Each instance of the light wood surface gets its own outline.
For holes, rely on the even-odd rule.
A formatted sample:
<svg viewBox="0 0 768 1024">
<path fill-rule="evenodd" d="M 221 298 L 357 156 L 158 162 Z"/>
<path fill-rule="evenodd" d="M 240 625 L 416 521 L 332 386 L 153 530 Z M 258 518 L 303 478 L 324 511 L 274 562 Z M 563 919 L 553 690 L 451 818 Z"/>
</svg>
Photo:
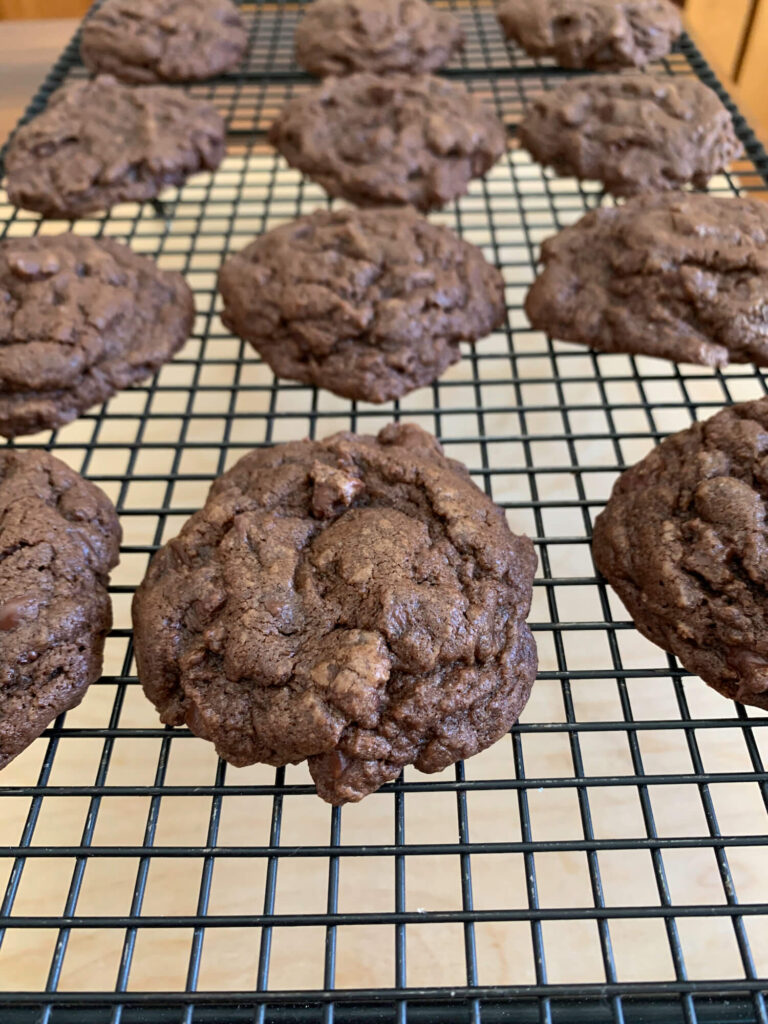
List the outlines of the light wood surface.
<svg viewBox="0 0 768 1024">
<path fill-rule="evenodd" d="M 768 141 L 768 0 L 721 0 L 688 0 L 685 7 L 685 19 L 689 32 L 742 111 L 765 146 Z"/>
<path fill-rule="evenodd" d="M 51 67 L 73 35 L 78 25 L 78 18 L 49 19 L 43 22 L 17 21 L 3 23 L 0 27 L 0 140 L 4 141 Z"/>
<path fill-rule="evenodd" d="M 768 139 L 768 2 L 763 1 L 758 8 L 753 27 L 746 50 L 741 74 L 738 84 L 738 95 L 747 113 L 757 120 L 762 139 Z"/>
<path fill-rule="evenodd" d="M 688 0 L 685 9 L 686 22 L 692 35 L 703 50 L 710 55 L 718 73 L 725 78 L 732 81 L 735 77 L 736 65 L 748 16 L 752 6 L 752 0 Z"/>
<path fill-rule="evenodd" d="M 43 20 L 63 18 L 79 18 L 88 10 L 91 0 L 0 0 L 0 19 L 39 19 Z"/>
</svg>

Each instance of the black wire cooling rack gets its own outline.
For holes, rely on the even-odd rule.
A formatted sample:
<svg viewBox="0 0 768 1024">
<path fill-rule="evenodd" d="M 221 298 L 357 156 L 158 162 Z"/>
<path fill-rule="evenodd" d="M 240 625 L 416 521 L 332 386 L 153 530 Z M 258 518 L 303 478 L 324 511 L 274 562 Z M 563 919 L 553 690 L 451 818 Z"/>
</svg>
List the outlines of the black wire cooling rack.
<svg viewBox="0 0 768 1024">
<path fill-rule="evenodd" d="M 720 371 L 588 351 L 530 330 L 521 309 L 541 239 L 606 200 L 597 189 L 545 173 L 514 147 L 461 201 L 434 217 L 483 247 L 506 275 L 509 322 L 433 385 L 389 406 L 372 407 L 278 380 L 219 320 L 214 278 L 223 252 L 241 248 L 253 235 L 327 202 L 322 191 L 286 167 L 266 144 L 263 131 L 287 97 L 308 83 L 292 62 L 291 41 L 301 2 L 244 3 L 251 30 L 250 56 L 240 72 L 189 91 L 213 99 L 229 121 L 228 155 L 219 171 L 167 192 L 157 204 L 127 204 L 73 225 L 80 233 L 115 236 L 186 274 L 198 301 L 194 335 L 179 356 L 153 379 L 52 434 L 18 440 L 19 447 L 46 447 L 101 485 L 117 503 L 125 533 L 121 565 L 112 577 L 116 627 L 108 641 L 104 678 L 0 776 L 0 1020 L 5 1024 L 149 1024 L 251 1021 L 301 1024 L 439 1023 L 768 1022 L 764 997 L 768 967 L 766 714 L 725 701 L 638 635 L 617 600 L 595 576 L 589 552 L 590 527 L 617 474 L 663 436 L 726 404 L 766 394 L 764 374 L 744 365 Z M 542 667 L 530 704 L 509 737 L 465 764 L 428 778 L 412 770 L 359 805 L 332 810 L 315 797 L 305 767 L 232 769 L 186 731 L 161 728 L 134 676 L 128 603 L 152 553 L 202 503 L 211 479 L 253 446 L 347 429 L 374 431 L 395 417 L 431 428 L 537 545 L 540 561 L 532 618 Z M 468 38 L 464 56 L 446 71 L 488 98 L 512 131 L 532 94 L 555 86 L 564 73 L 504 45 L 490 0 L 454 0 Z M 744 120 L 731 106 L 748 157 L 711 186 L 722 194 L 768 193 L 768 159 Z M 57 232 L 70 226 L 13 209 L 0 191 L 2 235 Z M 689 39 L 659 67 L 670 75 L 697 75 L 730 102 Z M 33 117 L 63 79 L 83 74 L 74 39 L 25 114 Z"/>
</svg>

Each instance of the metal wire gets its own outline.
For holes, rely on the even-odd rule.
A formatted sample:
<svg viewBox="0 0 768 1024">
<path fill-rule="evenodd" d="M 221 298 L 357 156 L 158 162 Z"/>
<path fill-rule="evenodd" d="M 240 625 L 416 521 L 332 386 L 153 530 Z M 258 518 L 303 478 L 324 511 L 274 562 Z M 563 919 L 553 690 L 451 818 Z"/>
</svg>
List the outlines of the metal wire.
<svg viewBox="0 0 768 1024">
<path fill-rule="evenodd" d="M 76 232 L 114 236 L 188 275 L 199 313 L 189 345 L 153 379 L 54 433 L 18 440 L 18 447 L 47 447 L 103 487 L 117 503 L 125 533 L 121 564 L 112 580 L 117 624 L 107 644 L 105 674 L 80 708 L 63 716 L 1 776 L 0 1021 L 13 1023 L 222 1022 L 493 1024 L 497 1022 L 767 1022 L 768 928 L 764 865 L 768 836 L 767 716 L 720 699 L 641 637 L 593 569 L 589 553 L 590 528 L 616 474 L 669 432 L 728 403 L 767 394 L 763 372 L 742 365 L 719 371 L 596 352 L 550 340 L 528 327 L 521 310 L 541 239 L 607 199 L 594 187 L 546 174 L 513 146 L 487 179 L 435 218 L 481 246 L 506 276 L 510 325 L 473 349 L 439 382 L 382 409 L 274 379 L 252 350 L 226 332 L 219 319 L 214 277 L 224 251 L 240 249 L 253 235 L 327 202 L 321 190 L 287 168 L 265 143 L 264 131 L 288 96 L 310 84 L 292 61 L 292 34 L 303 4 L 294 0 L 242 4 L 250 29 L 250 56 L 239 72 L 188 90 L 217 104 L 229 127 L 228 156 L 219 171 L 167 192 L 157 204 L 127 204 L 73 225 Z M 163 729 L 137 686 L 127 605 L 151 555 L 203 501 L 210 481 L 252 446 L 346 429 L 374 431 L 393 418 L 415 420 L 433 431 L 537 545 L 540 561 L 532 618 L 542 661 L 539 678 L 521 723 L 493 750 L 432 778 L 411 771 L 358 806 L 332 810 L 319 803 L 304 768 L 233 770 L 184 729 Z M 449 0 L 468 36 L 464 54 L 446 71 L 494 104 L 511 133 L 534 95 L 556 85 L 566 73 L 504 44 L 490 0 Z M 748 157 L 710 186 L 723 195 L 768 193 L 768 157 L 688 38 L 659 68 L 671 75 L 698 75 L 728 102 Z M 74 38 L 24 116 L 33 117 L 63 80 L 83 75 Z M 0 191 L 2 236 L 69 228 L 13 209 Z M 694 875 L 694 901 L 680 880 Z"/>
</svg>

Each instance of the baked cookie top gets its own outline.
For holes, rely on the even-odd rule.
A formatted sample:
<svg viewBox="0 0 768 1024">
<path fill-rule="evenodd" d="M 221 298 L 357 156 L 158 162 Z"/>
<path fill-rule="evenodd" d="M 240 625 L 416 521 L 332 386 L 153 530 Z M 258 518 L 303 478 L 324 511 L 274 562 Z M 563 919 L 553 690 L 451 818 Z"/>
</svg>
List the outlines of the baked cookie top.
<svg viewBox="0 0 768 1024">
<path fill-rule="evenodd" d="M 364 72 L 341 78 L 332 77 L 288 102 L 270 129 L 269 139 L 288 161 L 318 183 L 331 195 L 345 198 L 359 205 L 410 204 L 424 211 L 441 206 L 466 192 L 470 179 L 484 175 L 505 150 L 505 129 L 493 111 L 466 90 L 462 84 L 427 75 L 417 76 L 398 74 L 383 76 Z"/>
<path fill-rule="evenodd" d="M 423 0 L 314 0 L 295 31 L 296 61 L 309 72 L 320 77 L 366 71 L 377 73 L 404 72 L 415 74 L 430 72 L 445 65 L 463 44 L 463 32 L 458 19 L 447 11 L 437 9 Z"/>
<path fill-rule="evenodd" d="M 579 342 L 602 351 L 653 355 L 677 361 L 724 367 L 730 361 L 768 365 L 768 318 L 765 311 L 768 292 L 768 205 L 757 200 L 671 192 L 632 198 L 619 207 L 597 209 L 543 243 L 541 255 L 544 268 L 526 297 L 525 310 L 532 325 L 560 339 Z"/>
<path fill-rule="evenodd" d="M 321 210 L 268 232 L 225 261 L 218 279 L 224 303 L 222 321 L 236 333 L 251 342 L 278 375 L 323 387 L 346 397 L 381 403 L 430 383 L 460 357 L 458 343 L 483 337 L 503 321 L 505 308 L 502 273 L 486 262 L 481 252 L 447 228 L 431 224 L 411 208 Z"/>
<path fill-rule="evenodd" d="M 531 55 L 553 57 L 561 67 L 618 70 L 625 67 L 640 67 L 667 54 L 683 29 L 679 10 L 668 0 L 503 0 L 498 9 L 498 16 L 507 38 L 512 39 Z"/>
<path fill-rule="evenodd" d="M 67 234 L 0 239 L 0 434 L 11 437 L 65 424 L 94 404 L 152 374 L 185 343 L 195 314 L 192 294 L 180 274 L 161 271 L 153 261 L 112 240 Z"/>
<path fill-rule="evenodd" d="M 618 196 L 675 189 L 689 183 L 704 189 L 711 175 L 724 169 L 744 151 L 733 130 L 732 118 L 715 93 L 697 79 L 646 74 L 618 74 L 576 78 L 536 97 L 518 129 L 518 139 L 539 163 L 553 167 L 558 174 L 602 181 L 608 191 Z"/>
<path fill-rule="evenodd" d="M 142 84 L 202 80 L 231 70 L 240 63 L 247 45 L 247 33 L 237 8 L 228 0 L 106 0 L 83 24 L 80 56 L 87 68 L 94 73 L 108 73 L 126 82 Z"/>
<path fill-rule="evenodd" d="M 117 563 L 120 529 L 113 505 L 100 490 L 47 452 L 0 448 L 0 768 L 22 751 L 57 715 L 79 703 L 88 685 L 100 676 L 104 639 L 111 625 L 111 604 L 106 590 L 109 570 Z"/>
<path fill-rule="evenodd" d="M 768 494 L 768 398 L 757 401 L 729 407 L 708 420 L 667 438 L 644 459 L 621 475 L 604 512 L 595 521 L 593 548 L 595 563 L 621 597 L 640 632 L 679 658 L 682 665 L 727 697 L 768 709 L 768 549 L 766 545 L 766 498 Z"/>
<path fill-rule="evenodd" d="M 162 86 L 127 86 L 104 74 L 90 81 L 70 83 L 54 93 L 44 111 L 17 131 L 11 141 L 5 158 L 8 194 L 12 203 L 50 217 L 76 218 L 91 212 L 110 208 L 120 201 L 153 199 L 168 184 L 182 184 L 191 174 L 204 169 L 216 169 L 224 154 L 224 123 L 213 105 L 187 97 L 181 90 Z"/>
<path fill-rule="evenodd" d="M 511 534 L 502 510 L 477 488 L 462 465 L 445 457 L 435 438 L 414 425 L 390 424 L 375 437 L 339 433 L 323 441 L 295 442 L 249 453 L 213 485 L 204 507 L 155 556 L 134 600 L 135 641 L 140 681 L 165 723 L 182 724 L 215 743 L 218 754 L 238 766 L 261 761 L 275 766 L 307 760 L 320 796 L 335 804 L 358 800 L 396 777 L 406 763 L 431 773 L 486 747 L 507 732 L 525 704 L 536 672 L 535 645 L 526 623 L 536 559 L 530 539 Z"/>
</svg>

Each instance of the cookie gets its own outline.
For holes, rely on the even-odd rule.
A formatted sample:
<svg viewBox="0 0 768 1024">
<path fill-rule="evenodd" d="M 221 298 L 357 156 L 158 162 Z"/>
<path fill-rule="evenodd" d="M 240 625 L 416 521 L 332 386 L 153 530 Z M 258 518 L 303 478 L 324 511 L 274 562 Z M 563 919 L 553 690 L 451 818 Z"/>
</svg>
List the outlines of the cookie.
<svg viewBox="0 0 768 1024">
<path fill-rule="evenodd" d="M 765 453 L 768 449 L 768 398 L 727 408 L 706 421 L 667 438 L 644 459 L 619 477 L 606 508 L 595 521 L 593 551 L 596 565 L 616 591 L 643 635 L 677 657 L 681 664 L 728 698 L 768 710 L 768 556 L 766 552 L 766 504 L 768 488 Z"/>
<path fill-rule="evenodd" d="M 530 55 L 536 57 L 553 57 L 559 66 L 607 71 L 636 66 L 640 67 L 667 54 L 683 29 L 679 10 L 668 0 L 505 0 L 498 8 L 498 17 L 507 38 L 515 41 Z"/>
<path fill-rule="evenodd" d="M 361 210 L 319 211 L 266 233 L 223 264 L 218 283 L 224 302 L 222 320 L 232 331 L 251 342 L 277 375 L 328 389 L 341 396 L 382 403 L 432 382 L 461 357 L 458 342 L 478 340 L 504 321 L 504 281 L 499 271 L 486 262 L 481 252 L 445 227 L 433 225 L 408 207 Z"/>
<path fill-rule="evenodd" d="M 505 150 L 505 130 L 499 119 L 461 84 L 430 76 L 358 74 L 343 78 L 329 77 L 320 85 L 290 100 L 271 127 L 268 139 L 292 165 L 317 182 L 331 195 L 347 199 L 359 205 L 411 204 L 422 210 L 436 209 L 466 192 L 470 179 L 483 176 Z"/>
<path fill-rule="evenodd" d="M 704 189 L 711 175 L 724 169 L 744 151 L 733 130 L 732 118 L 715 93 L 696 78 L 626 74 L 576 78 L 536 97 L 518 130 L 518 139 L 538 163 L 553 167 L 558 174 L 602 181 L 607 191 L 617 196 L 676 189 L 688 183 Z"/>
<path fill-rule="evenodd" d="M 120 529 L 115 509 L 101 490 L 46 452 L 0 448 L 0 768 L 26 748 L 59 714 L 79 704 L 88 686 L 101 675 L 105 637 L 111 626 L 111 605 L 107 590 L 109 570 L 117 564 Z"/>
<path fill-rule="evenodd" d="M 368 71 L 380 74 L 395 72 L 421 74 L 443 67 L 463 45 L 463 32 L 458 19 L 448 12 L 433 7 L 424 0 L 315 0 L 297 27 L 295 34 L 296 61 L 310 73 L 322 77 L 329 75 L 344 75 L 359 71 Z"/>
<path fill-rule="evenodd" d="M 224 154 L 225 124 L 212 105 L 187 97 L 181 90 L 163 86 L 131 87 L 120 83 L 107 74 L 90 81 L 75 82 L 61 88 L 53 95 L 44 111 L 14 134 L 5 156 L 7 193 L 12 204 L 52 217 L 74 218 L 130 200 L 141 201 L 155 197 L 166 185 L 180 185 L 194 172 L 216 169 Z"/>
<path fill-rule="evenodd" d="M 251 452 L 214 483 L 206 503 L 155 556 L 133 602 L 135 644 L 140 682 L 166 724 L 183 725 L 215 744 L 219 755 L 237 766 L 260 762 L 278 766 L 306 760 L 320 796 L 335 805 L 358 800 L 397 777 L 405 764 L 433 773 L 490 745 L 506 733 L 525 704 L 536 673 L 536 646 L 526 623 L 536 559 L 530 539 L 511 534 L 503 512 L 472 482 L 464 466 L 445 457 L 435 438 L 413 425 L 391 424 L 374 437 L 340 433 L 322 441 L 294 442 Z"/>
<path fill-rule="evenodd" d="M 0 434 L 9 437 L 61 426 L 116 392 L 150 376 L 186 342 L 194 319 L 193 297 L 181 274 L 161 271 L 154 262 L 111 240 L 65 234 L 0 240 Z"/>
<path fill-rule="evenodd" d="M 527 295 L 524 308 L 532 325 L 556 338 L 583 343 L 600 351 L 643 354 L 711 366 L 725 366 L 730 361 L 768 365 L 768 205 L 756 200 L 671 192 L 632 198 L 618 208 L 599 208 L 543 243 L 541 258 L 545 268 Z"/>
<path fill-rule="evenodd" d="M 203 80 L 233 70 L 242 60 L 247 44 L 247 32 L 236 7 L 228 0 L 106 0 L 83 24 L 80 52 L 83 63 L 92 73 L 108 73 L 125 82 L 139 84 Z"/>
</svg>

